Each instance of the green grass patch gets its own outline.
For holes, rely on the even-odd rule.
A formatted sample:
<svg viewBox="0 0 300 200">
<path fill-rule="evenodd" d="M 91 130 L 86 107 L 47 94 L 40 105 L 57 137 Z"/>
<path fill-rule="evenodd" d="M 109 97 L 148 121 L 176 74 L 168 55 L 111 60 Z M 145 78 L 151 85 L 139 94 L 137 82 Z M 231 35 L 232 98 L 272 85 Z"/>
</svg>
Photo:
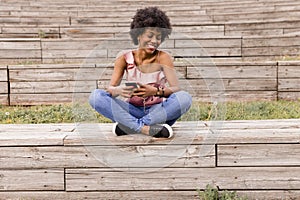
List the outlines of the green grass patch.
<svg viewBox="0 0 300 200">
<path fill-rule="evenodd" d="M 216 188 L 210 185 L 207 185 L 205 190 L 203 191 L 198 190 L 199 198 L 201 200 L 246 200 L 249 198 L 245 197 L 240 197 L 235 193 L 237 192 L 226 191 L 228 190 L 220 191 Z"/>
<path fill-rule="evenodd" d="M 195 121 L 202 120 L 200 121 L 217 120 L 252 120 L 275 119 L 283 119 L 300 118 L 300 101 L 259 101 L 255 102 L 232 102 L 215 104 L 199 102 L 194 102 L 190 110 L 186 114 L 182 116 L 181 121 Z M 87 122 L 99 122 L 106 123 L 111 121 L 97 113 L 88 105 L 80 105 L 65 104 L 61 105 L 41 106 L 0 106 L 0 124 L 17 124 L 28 123 L 32 124 L 43 123 L 62 123 Z"/>
</svg>

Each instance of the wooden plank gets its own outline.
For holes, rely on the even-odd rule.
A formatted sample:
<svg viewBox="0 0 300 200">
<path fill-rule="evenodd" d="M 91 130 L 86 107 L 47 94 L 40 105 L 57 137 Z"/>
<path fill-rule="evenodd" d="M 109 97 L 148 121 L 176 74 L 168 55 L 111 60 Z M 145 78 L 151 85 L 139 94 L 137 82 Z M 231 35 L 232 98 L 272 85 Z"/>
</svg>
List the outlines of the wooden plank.
<svg viewBox="0 0 300 200">
<path fill-rule="evenodd" d="M 278 82 L 278 91 L 282 92 L 283 91 L 298 91 L 299 93 L 300 89 L 300 79 L 298 78 L 294 78 L 292 79 L 279 79 Z"/>
<path fill-rule="evenodd" d="M 126 40 L 122 39 L 105 39 L 101 38 L 91 39 L 86 38 L 82 39 L 72 38 L 74 39 L 52 39 L 54 40 L 41 39 L 42 45 L 42 49 L 45 50 L 71 50 L 69 49 L 78 50 L 94 50 L 97 46 L 99 50 L 102 50 L 98 47 L 108 48 L 125 47 L 123 46 L 130 47 L 134 47 L 131 41 Z M 106 45 L 111 45 L 109 46 Z"/>
<path fill-rule="evenodd" d="M 179 80 L 182 89 L 189 91 L 193 93 L 200 93 L 203 91 L 208 91 L 212 93 L 210 94 L 213 94 L 218 91 L 276 91 L 277 89 L 277 80 L 275 79 L 237 79 L 231 78 L 233 79 L 195 79 Z"/>
<path fill-rule="evenodd" d="M 82 67 L 82 69 L 95 68 L 95 64 L 87 63 L 81 63 L 83 64 L 75 63 L 71 63 L 73 64 L 67 63 L 58 64 L 54 63 L 48 64 L 37 63 L 35 64 L 24 64 L 12 65 L 8 65 L 8 69 L 11 70 L 18 70 L 23 71 L 21 70 L 36 69 L 69 69 L 80 70 Z M 104 64 L 108 62 L 105 58 L 105 60 L 103 60 L 103 67 L 108 66 L 109 66 L 110 62 L 106 65 Z"/>
<path fill-rule="evenodd" d="M 6 94 L 0 94 L 0 104 L 3 105 L 8 105 L 8 95 Z"/>
<path fill-rule="evenodd" d="M 249 48 L 243 48 L 242 51 L 242 56 L 246 57 L 249 56 L 298 56 L 300 52 L 300 51 L 298 47 L 288 46 L 285 47 L 267 47 Z"/>
<path fill-rule="evenodd" d="M 70 199 L 75 200 L 80 200 L 84 199 L 97 200 L 100 198 L 99 197 L 110 199 L 140 199 L 151 200 L 154 196 L 158 199 L 174 199 L 189 200 L 193 199 L 195 200 L 199 199 L 198 192 L 194 190 L 192 191 L 124 191 L 112 192 L 108 191 L 102 192 L 95 192 L 91 191 L 85 192 L 57 192 L 53 191 L 33 192 L 1 192 L 1 197 L 3 200 L 8 199 L 36 199 L 51 200 L 55 199 L 60 200 Z M 300 191 L 296 190 L 277 190 L 273 191 L 259 190 L 249 191 L 235 191 L 239 197 L 247 197 L 251 199 L 255 199 L 259 200 L 270 199 L 278 200 L 285 199 L 297 199 L 300 195 Z"/>
<path fill-rule="evenodd" d="M 267 35 L 265 36 L 272 35 L 282 35 L 284 34 L 284 30 L 280 28 L 276 28 L 278 29 L 266 29 L 248 30 L 230 30 L 232 31 L 227 30 L 225 33 L 226 36 L 257 36 L 262 36 Z"/>
<path fill-rule="evenodd" d="M 139 199 L 150 200 L 154 197 L 158 199 L 179 199 L 184 200 L 199 199 L 197 191 L 193 190 L 194 191 L 126 191 L 110 192 L 111 191 L 98 192 L 52 192 L 1 192 L 1 198 L 6 199 L 33 199 L 54 200 L 52 199 L 63 200 L 67 199 L 78 200 L 86 199 L 93 200 L 99 200 L 99 197 L 106 199 Z M 295 196 L 299 192 L 291 192 L 290 196 L 293 197 L 293 193 Z"/>
<path fill-rule="evenodd" d="M 70 93 L 64 93 L 44 94 L 35 94 L 34 96 L 31 94 L 11 94 L 10 97 L 10 105 L 49 105 L 53 104 L 70 103 L 74 101 L 79 101 L 88 102 L 88 98 L 90 94 L 90 92 L 88 93 L 74 93 L 76 94 Z"/>
<path fill-rule="evenodd" d="M 94 58 L 100 57 L 101 58 L 106 58 L 107 56 L 107 50 L 105 49 L 100 49 L 96 50 L 90 49 L 85 50 L 81 49 L 76 49 L 78 50 L 72 49 L 43 49 L 42 52 L 42 59 L 48 60 L 53 59 L 64 61 L 69 59 L 70 60 L 75 59 L 85 61 L 83 60 L 89 57 Z M 73 62 L 79 62 L 75 60 L 76 61 L 73 60 Z M 65 44 L 68 45 L 73 45 L 71 44 Z"/>
<path fill-rule="evenodd" d="M 240 31 L 244 30 L 247 31 L 254 30 L 252 31 L 259 30 L 271 30 L 279 28 L 280 29 L 289 29 L 297 27 L 299 27 L 300 23 L 300 21 L 295 19 L 289 19 L 291 20 L 279 21 L 273 21 L 255 22 L 251 22 L 231 23 L 226 23 L 225 26 L 225 34 L 228 30 L 229 32 L 234 31 Z"/>
<path fill-rule="evenodd" d="M 130 41 L 117 41 L 101 39 L 97 38 L 98 39 L 63 39 L 55 40 L 57 39 L 49 40 L 42 40 L 43 59 L 71 59 L 73 58 L 84 59 L 88 57 L 93 58 L 106 58 L 108 53 L 107 52 L 107 48 L 114 48 L 114 45 L 118 45 L 124 47 L 121 43 L 130 43 Z"/>
<path fill-rule="evenodd" d="M 240 22 L 252 20 L 259 20 L 263 21 L 276 19 L 281 20 L 287 20 L 291 18 L 294 19 L 299 18 L 299 13 L 286 11 L 272 13 L 268 12 L 262 12 L 262 11 L 259 13 L 244 13 L 241 17 L 240 14 L 241 13 L 227 14 L 214 15 L 212 20 L 219 22 L 229 22 L 233 21 L 236 22 Z"/>
<path fill-rule="evenodd" d="M 299 158 L 300 154 L 300 144 L 244 144 L 242 145 L 218 145 L 217 149 L 218 166 L 279 166 L 299 166 L 300 162 Z"/>
<path fill-rule="evenodd" d="M 299 100 L 300 98 L 300 92 L 287 92 L 283 91 L 285 92 L 280 92 L 278 93 L 278 97 L 279 99 L 290 100 Z"/>
<path fill-rule="evenodd" d="M 16 16 L 4 16 L 0 18 L 0 23 L 3 24 L 11 24 L 15 23 L 19 24 L 38 25 L 70 25 L 70 18 L 68 17 L 59 17 L 55 16 L 51 17 L 37 17 L 39 18 L 32 16 L 34 17 L 28 17 L 24 16 L 20 17 Z"/>
<path fill-rule="evenodd" d="M 0 54 L 0 59 L 27 59 L 31 58 L 32 59 L 41 59 L 41 53 L 40 40 L 38 39 L 0 39 L 0 47 L 1 45 Z"/>
<path fill-rule="evenodd" d="M 287 62 L 281 61 L 279 62 L 278 63 L 278 77 L 279 79 L 292 78 L 299 78 L 300 76 L 300 68 L 299 70 L 300 62 L 298 61 L 291 61 Z"/>
<path fill-rule="evenodd" d="M 2 82 L 7 81 L 8 81 L 7 71 L 7 67 L 5 66 L 1 66 L 0 64 L 0 81 L 4 81 Z"/>
<path fill-rule="evenodd" d="M 153 144 L 151 143 L 160 144 L 184 144 L 238 144 L 257 143 L 255 144 L 276 143 L 299 143 L 300 134 L 298 130 L 300 128 L 298 119 L 293 120 L 266 120 L 224 121 L 211 121 L 203 122 L 201 121 L 197 122 L 193 121 L 189 122 L 178 122 L 172 126 L 173 128 L 175 136 L 173 140 L 158 140 L 150 137 L 139 135 L 131 135 L 119 137 L 114 136 L 111 131 L 112 123 L 102 124 L 94 124 L 90 123 L 88 124 L 80 123 L 76 128 L 76 134 L 67 136 L 64 141 L 64 145 L 87 145 L 85 146 L 94 145 L 134 145 Z"/>
<path fill-rule="evenodd" d="M 300 167 L 274 167 L 270 168 L 266 167 L 256 167 L 246 168 L 240 167 L 224 168 L 221 167 L 217 168 L 164 168 L 151 173 L 137 173 L 133 170 L 126 174 L 126 180 L 121 176 L 125 173 L 122 171 L 116 171 L 109 169 L 66 169 L 66 191 L 79 191 L 127 190 L 195 190 L 195 188 L 203 189 L 207 184 L 212 182 L 220 187 L 220 189 L 231 189 L 235 190 L 256 189 L 300 189 L 300 183 L 299 181 Z"/>
<path fill-rule="evenodd" d="M 64 144 L 64 139 L 67 135 L 71 135 L 75 129 L 75 125 L 70 123 L 71 124 L 1 124 L 0 129 L 0 146 L 28 146 L 32 145 L 33 146 L 52 145 L 56 145 L 60 146 Z"/>
<path fill-rule="evenodd" d="M 3 26 L 2 29 L 2 34 L 7 35 L 7 34 L 11 34 L 30 35 L 34 35 L 35 37 L 39 37 L 41 38 L 46 37 L 50 35 L 57 35 L 58 38 L 59 36 L 60 31 L 58 26 L 52 26 L 54 25 L 48 26 L 41 26 L 41 25 L 37 27 L 32 25 L 26 25 L 28 26 L 22 25 L 24 26 L 13 25 L 15 26 Z"/>
<path fill-rule="evenodd" d="M 236 102 L 236 101 L 240 102 L 241 101 L 250 101 L 248 102 L 255 101 L 264 101 L 277 100 L 277 91 L 254 91 L 256 90 L 250 91 L 246 91 L 242 90 L 238 91 L 213 91 L 205 92 L 198 94 L 196 94 L 193 89 L 191 92 L 195 101 L 212 102 L 216 101 L 220 101 L 220 100 L 228 102 L 232 101 Z"/>
<path fill-rule="evenodd" d="M 1 124 L 0 127 L 0 132 L 3 133 L 3 132 L 10 133 L 15 132 L 26 133 L 24 132 L 30 133 L 39 132 L 39 134 L 48 132 L 51 133 L 56 133 L 61 131 L 64 132 L 73 132 L 76 126 L 75 124 L 71 123 L 59 123 L 55 124 Z"/>
<path fill-rule="evenodd" d="M 53 190 L 64 190 L 64 169 L 47 169 L 41 170 L 35 169 L 33 170 L 1 170 L 0 191 L 15 191 L 19 190 L 26 191 L 26 190 L 30 191 Z"/>
<path fill-rule="evenodd" d="M 173 26 L 172 34 L 172 38 L 179 38 L 183 36 L 187 37 L 185 38 L 190 38 L 190 37 L 194 38 L 198 38 L 202 36 L 206 37 L 210 36 L 211 37 L 220 37 L 224 36 L 224 25 L 218 25 L 210 24 L 212 25 L 208 25 L 190 26 L 182 26 L 184 27 L 178 26 Z"/>
<path fill-rule="evenodd" d="M 231 129 L 235 130 L 246 129 L 289 129 L 300 128 L 299 121 L 300 123 L 299 119 L 270 119 L 266 120 L 227 120 L 222 122 L 222 124 L 221 128 L 225 130 Z M 219 122 L 217 121 L 210 121 L 208 122 L 202 122 L 208 125 L 205 126 L 210 126 L 214 123 Z"/>
<path fill-rule="evenodd" d="M 206 63 L 201 64 L 201 63 L 195 66 L 188 66 L 187 69 L 187 78 L 210 78 L 214 79 L 218 77 L 223 78 L 227 78 L 231 79 L 232 78 L 241 79 L 245 78 L 249 79 L 254 78 L 266 78 L 264 79 L 270 78 L 274 79 L 277 75 L 277 68 L 276 63 L 254 63 L 250 63 L 244 62 L 246 63 L 228 63 L 224 64 L 218 63 L 216 65 L 212 64 L 204 64 Z"/>
<path fill-rule="evenodd" d="M 0 82 L 0 94 L 7 94 L 8 92 L 8 82 Z"/>
<path fill-rule="evenodd" d="M 101 17 L 72 17 L 70 18 L 71 20 L 70 24 L 78 26 L 81 25 L 87 25 L 91 26 L 92 25 L 96 25 L 100 23 L 113 24 L 117 23 L 120 24 L 130 24 L 130 17 L 126 18 L 118 16 L 116 17 L 111 18 Z M 209 16 L 205 15 L 199 15 L 192 18 L 189 16 L 181 16 L 180 18 L 171 16 L 169 17 L 173 24 L 177 24 L 181 22 L 195 22 L 197 23 L 202 22 L 206 22 L 211 21 L 211 18 Z"/>
<path fill-rule="evenodd" d="M 262 37 L 264 36 L 258 37 L 243 37 L 242 40 L 242 47 L 245 48 L 265 47 L 292 47 L 296 48 L 295 47 L 300 45 L 299 39 L 299 36 L 295 35 L 297 36 L 268 36 Z"/>
<path fill-rule="evenodd" d="M 175 48 L 219 48 L 241 48 L 241 38 L 235 37 L 228 37 L 214 38 L 208 37 L 210 38 L 204 38 L 200 39 L 196 38 L 186 39 L 176 39 L 175 42 Z"/>
<path fill-rule="evenodd" d="M 184 146 L 176 145 L 170 148 L 173 152 L 166 153 L 164 150 L 166 146 L 158 145 L 150 145 L 148 146 L 143 145 L 134 147 L 126 146 L 119 147 L 117 146 L 101 146 L 89 147 L 79 146 L 73 147 L 69 146 L 33 147 L 0 147 L 0 153 L 1 161 L 0 169 L 29 169 L 36 168 L 40 169 L 59 168 L 88 168 L 95 167 L 100 168 L 111 167 L 123 169 L 130 167 L 134 168 L 163 167 L 183 167 L 187 168 L 192 167 L 215 167 L 215 159 L 214 146 L 206 147 L 199 145 Z M 114 157 L 119 159 L 123 152 L 127 153 L 128 158 L 132 158 L 129 164 L 125 156 L 123 160 L 110 160 Z M 201 155 L 201 148 L 210 148 L 212 151 L 205 155 Z M 160 161 L 159 163 L 154 161 L 157 160 L 168 160 L 168 162 Z M 96 152 L 104 154 L 108 156 L 99 156 Z M 181 154 L 175 154 L 174 151 L 181 152 Z M 153 161 L 151 162 L 143 162 L 146 160 Z M 106 159 L 110 157 L 107 161 Z"/>
<path fill-rule="evenodd" d="M 283 28 L 283 33 L 288 35 L 289 34 L 296 35 L 294 34 L 299 34 L 300 32 L 300 28 L 285 28 L 284 30 Z"/>
<path fill-rule="evenodd" d="M 240 196 L 245 196 L 249 198 L 250 199 L 262 199 L 260 200 L 269 199 L 277 200 L 284 199 L 297 199 L 300 195 L 300 191 L 296 190 L 281 190 L 269 191 L 258 190 L 254 191 L 237 191 L 236 194 Z"/>
<path fill-rule="evenodd" d="M 46 69 L 11 69 L 10 72 L 10 81 L 13 82 L 35 82 L 56 81 L 81 81 L 98 80 L 101 76 L 105 77 L 109 77 L 107 73 L 111 73 L 111 70 L 106 68 L 93 68 L 83 67 L 81 68 L 73 68 L 50 69 L 52 68 Z"/>
<path fill-rule="evenodd" d="M 10 94 L 36 94 L 41 93 L 45 94 L 60 93 L 84 92 L 89 92 L 96 88 L 96 81 L 56 81 L 54 82 L 48 81 L 46 82 L 10 82 Z M 1 81 L 0 84 L 1 86 Z"/>
<path fill-rule="evenodd" d="M 62 36 L 75 38 L 80 37 L 84 38 L 84 36 L 89 36 L 89 38 L 103 38 L 103 37 L 107 38 L 111 38 L 115 36 L 117 34 L 124 33 L 128 34 L 129 32 L 129 27 L 115 27 L 91 26 L 87 26 L 83 27 L 81 26 L 75 27 L 77 26 L 73 26 L 71 27 L 68 26 L 64 27 L 60 27 L 60 31 L 62 35 Z"/>
<path fill-rule="evenodd" d="M 0 41 L 1 49 L 6 50 L 24 49 L 25 50 L 36 50 L 41 49 L 40 44 L 40 39 L 24 39 L 17 38 L 13 39 L 0 39 Z"/>
<path fill-rule="evenodd" d="M 0 58 L 1 60 L 6 59 L 36 59 L 40 61 L 41 61 L 41 50 L 37 49 L 38 50 L 22 49 L 10 49 L 6 50 L 0 49 L 0 53 L 1 57 Z M 4 64 L 4 61 L 3 62 Z"/>
<path fill-rule="evenodd" d="M 63 141 L 66 136 L 71 133 L 65 133 L 61 132 L 57 133 L 46 133 L 41 130 L 33 133 L 29 132 L 22 133 L 18 132 L 6 133 L 8 132 L 1 132 L 0 135 L 1 140 L 0 142 L 0 146 L 24 146 L 31 145 L 35 146 L 46 145 L 63 145 Z"/>
<path fill-rule="evenodd" d="M 214 57 L 233 56 L 241 56 L 241 48 L 238 47 L 234 48 L 221 48 L 223 47 L 217 48 L 208 48 L 210 47 L 203 48 L 200 47 L 196 48 L 183 48 L 169 49 L 165 49 L 168 51 L 175 57 Z"/>
<path fill-rule="evenodd" d="M 150 137 L 141 137 L 136 135 L 132 136 L 128 136 L 118 137 L 114 136 L 110 131 L 101 132 L 88 135 L 85 131 L 89 130 L 81 130 L 80 136 L 68 135 L 65 140 L 65 145 L 107 145 L 111 144 L 118 145 L 149 144 L 155 143 L 156 144 L 165 144 L 171 142 L 174 144 L 220 144 L 251 143 L 295 143 L 299 142 L 299 135 L 296 128 L 294 129 L 285 129 L 281 130 L 273 129 L 255 129 L 227 130 L 219 130 L 218 125 L 214 128 L 201 129 L 194 124 L 195 128 L 191 128 L 187 130 L 176 130 L 174 127 L 175 138 L 169 142 L 169 140 L 165 141 L 157 140 Z M 262 137 L 262 132 L 265 137 Z M 220 123 L 220 128 L 222 125 Z M 215 134 L 211 133 L 214 132 Z"/>
</svg>

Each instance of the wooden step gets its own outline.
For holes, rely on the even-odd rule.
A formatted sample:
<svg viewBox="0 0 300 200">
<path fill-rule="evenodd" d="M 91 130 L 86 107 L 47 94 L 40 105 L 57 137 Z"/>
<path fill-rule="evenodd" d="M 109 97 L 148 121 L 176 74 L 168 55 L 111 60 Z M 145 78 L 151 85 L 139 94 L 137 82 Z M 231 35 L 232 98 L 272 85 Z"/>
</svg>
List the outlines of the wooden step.
<svg viewBox="0 0 300 200">
<path fill-rule="evenodd" d="M 138 134 L 116 137 L 111 133 L 112 123 L 87 123 L 79 122 L 67 124 L 0 124 L 0 135 L 1 179 L 0 183 L 1 199 L 18 199 L 22 198 L 49 199 L 80 199 L 85 198 L 94 199 L 103 198 L 107 199 L 130 198 L 152 199 L 153 195 L 163 199 L 169 198 L 176 199 L 199 199 L 197 190 L 204 190 L 208 183 L 222 190 L 237 191 L 237 194 L 257 199 L 278 199 L 297 198 L 300 190 L 299 175 L 299 130 L 300 119 L 270 120 L 205 121 L 178 121 L 173 126 L 175 136 L 171 139 L 157 139 L 147 136 Z"/>
</svg>

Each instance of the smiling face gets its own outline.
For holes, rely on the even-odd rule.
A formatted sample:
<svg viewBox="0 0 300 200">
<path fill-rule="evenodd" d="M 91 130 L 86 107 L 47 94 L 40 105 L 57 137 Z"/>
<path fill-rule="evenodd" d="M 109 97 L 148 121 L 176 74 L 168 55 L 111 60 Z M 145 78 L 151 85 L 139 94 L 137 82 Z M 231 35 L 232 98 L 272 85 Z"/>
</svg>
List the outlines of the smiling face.
<svg viewBox="0 0 300 200">
<path fill-rule="evenodd" d="M 156 28 L 146 28 L 144 32 L 139 36 L 139 48 L 145 50 L 145 52 L 150 54 L 154 53 L 157 48 L 158 48 L 162 41 L 162 35 L 160 31 Z"/>
</svg>

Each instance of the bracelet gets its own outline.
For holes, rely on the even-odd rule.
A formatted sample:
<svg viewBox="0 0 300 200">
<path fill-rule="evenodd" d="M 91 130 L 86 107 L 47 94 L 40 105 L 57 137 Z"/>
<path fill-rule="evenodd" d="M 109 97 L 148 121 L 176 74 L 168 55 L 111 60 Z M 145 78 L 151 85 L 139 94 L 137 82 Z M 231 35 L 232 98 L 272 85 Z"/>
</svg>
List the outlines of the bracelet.
<svg viewBox="0 0 300 200">
<path fill-rule="evenodd" d="M 156 87 L 157 89 L 156 95 L 154 96 L 164 97 L 164 87 Z M 160 91 L 161 88 L 161 93 Z"/>
<path fill-rule="evenodd" d="M 155 96 L 160 96 L 159 92 L 160 94 L 159 89 L 159 87 L 157 85 L 156 89 L 157 87 L 157 91 Z"/>
</svg>

